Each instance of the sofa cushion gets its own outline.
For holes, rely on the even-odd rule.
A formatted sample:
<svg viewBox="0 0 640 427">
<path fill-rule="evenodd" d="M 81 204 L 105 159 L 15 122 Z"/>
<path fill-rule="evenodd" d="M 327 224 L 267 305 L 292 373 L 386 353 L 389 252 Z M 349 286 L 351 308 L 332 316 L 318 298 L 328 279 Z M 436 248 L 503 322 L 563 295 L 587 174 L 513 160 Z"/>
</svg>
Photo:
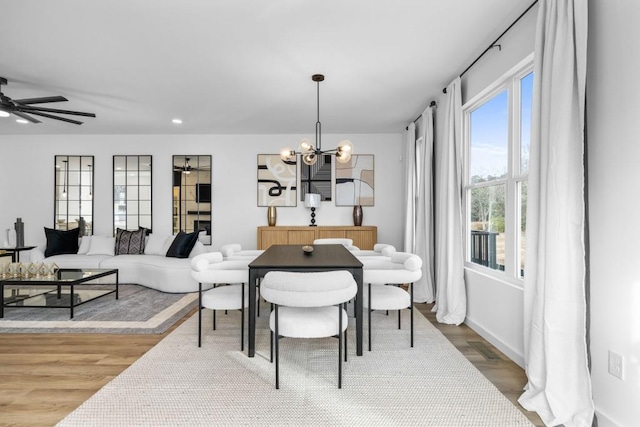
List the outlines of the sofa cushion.
<svg viewBox="0 0 640 427">
<path fill-rule="evenodd" d="M 184 258 L 188 258 L 191 251 L 195 245 L 199 235 L 198 231 L 191 233 L 187 233 L 180 231 L 173 241 L 166 254 L 167 257 Z"/>
<path fill-rule="evenodd" d="M 64 255 L 57 255 L 45 258 L 42 262 L 49 263 L 55 263 L 60 268 L 78 268 L 82 269 L 87 268 L 103 268 L 101 263 L 114 257 L 106 255 L 88 255 L 66 254 Z"/>
<path fill-rule="evenodd" d="M 115 251 L 115 237 L 99 236 L 92 236 L 90 246 L 87 255 L 109 255 L 113 256 Z"/>
<path fill-rule="evenodd" d="M 80 255 L 86 255 L 88 252 L 90 247 L 91 237 L 92 236 L 84 236 L 80 238 L 80 243 L 79 248 L 77 254 Z"/>
<path fill-rule="evenodd" d="M 165 243 L 169 236 L 162 234 L 156 233 L 152 233 L 148 235 L 144 251 L 145 255 L 165 255 L 168 248 L 162 251 Z"/>
<path fill-rule="evenodd" d="M 145 229 L 141 229 L 134 231 L 129 231 L 118 228 L 116 232 L 115 251 L 115 255 L 126 254 L 143 254 L 145 249 Z"/>
<path fill-rule="evenodd" d="M 45 252 L 45 257 L 47 257 L 62 254 L 76 254 L 78 251 L 78 244 L 79 230 L 78 228 L 67 231 L 57 230 L 44 227 L 47 242 Z"/>
</svg>

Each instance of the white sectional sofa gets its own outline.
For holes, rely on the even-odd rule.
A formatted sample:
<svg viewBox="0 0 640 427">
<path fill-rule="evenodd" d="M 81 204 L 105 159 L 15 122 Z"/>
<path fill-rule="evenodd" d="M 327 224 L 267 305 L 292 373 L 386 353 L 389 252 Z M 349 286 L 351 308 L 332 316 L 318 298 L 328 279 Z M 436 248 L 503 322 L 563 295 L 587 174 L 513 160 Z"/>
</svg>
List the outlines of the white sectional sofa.
<svg viewBox="0 0 640 427">
<path fill-rule="evenodd" d="M 205 247 L 197 241 L 188 258 L 177 258 L 165 256 L 174 236 L 156 236 L 152 234 L 148 239 L 144 254 L 132 254 L 114 255 L 115 238 L 94 236 L 83 237 L 77 254 L 68 254 L 45 257 L 45 247 L 41 246 L 31 251 L 31 262 L 55 263 L 61 268 L 95 268 L 118 269 L 119 273 L 119 283 L 128 284 L 138 284 L 164 292 L 177 293 L 198 292 L 198 284 L 191 275 L 191 259 L 195 256 L 206 252 Z M 97 250 L 91 251 L 91 246 L 96 246 Z"/>
</svg>

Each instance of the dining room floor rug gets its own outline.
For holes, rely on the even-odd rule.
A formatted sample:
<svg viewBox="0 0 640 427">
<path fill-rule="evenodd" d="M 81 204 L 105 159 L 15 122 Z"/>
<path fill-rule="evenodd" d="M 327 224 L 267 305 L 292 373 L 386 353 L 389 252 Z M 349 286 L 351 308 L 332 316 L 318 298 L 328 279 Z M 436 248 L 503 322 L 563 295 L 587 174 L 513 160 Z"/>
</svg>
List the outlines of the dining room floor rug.
<svg viewBox="0 0 640 427">
<path fill-rule="evenodd" d="M 74 308 L 74 318 L 69 320 L 69 308 L 17 307 L 5 307 L 4 318 L 0 319 L 0 333 L 109 333 L 128 334 L 163 333 L 176 322 L 197 306 L 198 293 L 182 294 L 165 293 L 139 285 L 129 284 L 120 284 L 119 289 L 119 299 L 115 300 L 115 293 L 89 301 Z"/>
<path fill-rule="evenodd" d="M 491 383 L 419 312 L 415 311 L 415 347 L 409 345 L 409 310 L 403 310 L 403 329 L 397 330 L 397 316 L 393 313 L 386 317 L 383 312 L 373 312 L 373 352 L 365 351 L 362 357 L 355 356 L 355 331 L 352 323 L 349 327 L 349 359 L 344 365 L 342 390 L 337 388 L 337 341 L 333 338 L 305 340 L 283 338 L 281 342 L 280 389 L 275 389 L 275 368 L 269 361 L 269 332 L 265 307 L 257 322 L 255 358 L 248 358 L 240 349 L 240 313 L 218 314 L 216 331 L 212 330 L 211 312 L 205 309 L 202 348 L 197 347 L 197 314 L 188 319 L 131 366 L 59 423 L 59 427 L 80 426 L 237 426 L 244 425 L 267 426 L 482 426 L 532 426 L 527 418 Z"/>
</svg>

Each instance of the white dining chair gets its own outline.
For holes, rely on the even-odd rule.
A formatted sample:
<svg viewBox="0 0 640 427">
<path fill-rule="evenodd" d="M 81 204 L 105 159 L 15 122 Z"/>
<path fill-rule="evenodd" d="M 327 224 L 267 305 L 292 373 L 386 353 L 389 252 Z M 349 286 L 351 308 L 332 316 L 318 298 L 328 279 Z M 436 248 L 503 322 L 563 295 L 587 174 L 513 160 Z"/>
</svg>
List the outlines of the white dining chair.
<svg viewBox="0 0 640 427">
<path fill-rule="evenodd" d="M 351 251 L 359 250 L 359 248 L 353 245 L 353 240 L 348 238 L 318 238 L 313 241 L 314 246 L 315 245 L 338 244 L 342 244 L 346 248 Z"/>
<path fill-rule="evenodd" d="M 241 351 L 244 351 L 244 312 L 249 303 L 248 290 L 244 288 L 248 281 L 248 265 L 250 260 L 225 261 L 221 252 L 209 252 L 196 256 L 191 260 L 192 276 L 199 284 L 198 323 L 198 347 L 201 347 L 202 337 L 202 309 L 209 309 L 213 310 L 213 330 L 216 330 L 216 310 L 241 310 Z M 203 290 L 203 284 L 214 285 L 209 290 Z"/>
<path fill-rule="evenodd" d="M 271 346 L 275 348 L 275 387 L 279 390 L 279 362 L 280 356 L 279 343 L 280 337 L 301 338 L 317 338 L 338 336 L 338 388 L 342 387 L 342 346 L 344 335 L 345 357 L 347 353 L 346 344 L 346 332 L 348 324 L 348 319 L 344 304 L 357 294 L 357 285 L 352 275 L 348 271 L 305 272 L 284 272 L 274 271 L 266 274 L 261 285 L 261 293 L 265 300 L 272 303 L 274 307 L 270 317 L 270 328 L 272 332 Z"/>
<path fill-rule="evenodd" d="M 404 252 L 393 252 L 390 257 L 381 257 L 368 263 L 364 263 L 363 276 L 363 283 L 368 286 L 363 296 L 363 306 L 367 308 L 368 324 L 368 342 L 369 352 L 372 348 L 372 310 L 398 310 L 398 329 L 401 329 L 401 309 L 410 308 L 410 346 L 414 346 L 413 292 L 413 283 L 421 278 L 422 272 L 422 261 L 419 256 Z M 404 290 L 400 285 L 408 285 L 408 291 Z"/>
</svg>

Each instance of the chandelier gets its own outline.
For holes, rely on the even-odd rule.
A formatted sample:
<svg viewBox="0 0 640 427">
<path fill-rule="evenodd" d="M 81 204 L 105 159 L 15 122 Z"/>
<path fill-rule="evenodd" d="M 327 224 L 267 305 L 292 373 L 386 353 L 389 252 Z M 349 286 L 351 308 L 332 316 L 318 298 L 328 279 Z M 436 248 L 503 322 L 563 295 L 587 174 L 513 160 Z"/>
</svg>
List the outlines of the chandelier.
<svg viewBox="0 0 640 427">
<path fill-rule="evenodd" d="M 314 74 L 311 79 L 317 83 L 317 119 L 315 129 L 315 145 L 309 138 L 303 138 L 299 144 L 299 153 L 289 147 L 285 148 L 281 151 L 280 156 L 283 161 L 292 161 L 300 153 L 303 162 L 310 166 L 315 164 L 320 156 L 326 154 L 335 155 L 337 161 L 341 163 L 347 163 L 351 158 L 353 147 L 352 143 L 348 140 L 344 140 L 339 143 L 336 149 L 326 150 L 322 150 L 321 145 L 321 125 L 319 112 L 320 108 L 319 99 L 319 90 L 320 84 L 324 79 L 324 75 L 320 74 Z"/>
</svg>

